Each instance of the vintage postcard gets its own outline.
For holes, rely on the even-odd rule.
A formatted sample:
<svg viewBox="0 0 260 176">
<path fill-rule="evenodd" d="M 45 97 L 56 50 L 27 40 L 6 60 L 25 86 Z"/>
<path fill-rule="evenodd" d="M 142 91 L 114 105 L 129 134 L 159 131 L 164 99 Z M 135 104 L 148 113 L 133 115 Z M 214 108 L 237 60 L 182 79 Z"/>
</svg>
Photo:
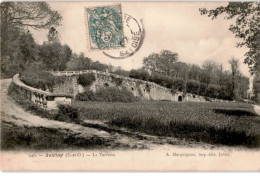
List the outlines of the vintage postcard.
<svg viewBox="0 0 260 176">
<path fill-rule="evenodd" d="M 1 2 L 1 158 L 0 162 L 1 170 L 8 171 L 188 171 L 260 171 L 260 165 L 260 18 L 260 2 L 98 2 L 42 2 Z"/>
</svg>

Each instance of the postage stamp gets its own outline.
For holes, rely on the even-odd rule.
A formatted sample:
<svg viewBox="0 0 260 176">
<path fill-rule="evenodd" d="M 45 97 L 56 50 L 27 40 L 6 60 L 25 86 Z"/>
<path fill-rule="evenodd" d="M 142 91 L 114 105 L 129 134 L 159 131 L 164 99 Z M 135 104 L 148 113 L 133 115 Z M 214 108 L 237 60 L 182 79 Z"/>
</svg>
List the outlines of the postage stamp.
<svg viewBox="0 0 260 176">
<path fill-rule="evenodd" d="M 85 9 L 86 13 L 86 21 L 87 31 L 89 42 L 89 49 L 92 50 L 102 50 L 113 49 L 117 48 L 124 47 L 124 41 L 123 24 L 121 7 L 122 6 L 119 4 L 115 5 L 87 8 Z"/>
</svg>

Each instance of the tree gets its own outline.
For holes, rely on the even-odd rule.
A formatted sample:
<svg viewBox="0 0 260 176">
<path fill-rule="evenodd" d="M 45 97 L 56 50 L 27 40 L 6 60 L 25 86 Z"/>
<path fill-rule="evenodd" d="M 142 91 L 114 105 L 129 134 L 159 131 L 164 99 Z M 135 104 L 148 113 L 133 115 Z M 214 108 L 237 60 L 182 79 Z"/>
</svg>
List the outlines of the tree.
<svg viewBox="0 0 260 176">
<path fill-rule="evenodd" d="M 174 63 L 176 63 L 178 59 L 178 54 L 168 50 L 162 50 L 159 54 L 157 53 L 153 53 L 147 57 L 143 59 L 144 68 L 150 72 L 151 73 L 155 72 L 158 73 L 164 74 L 166 76 L 171 76 L 174 68 Z"/>
<path fill-rule="evenodd" d="M 192 80 L 188 80 L 187 83 L 186 88 L 186 92 L 190 93 L 197 94 L 199 93 L 200 83 L 199 81 Z"/>
<path fill-rule="evenodd" d="M 255 95 L 255 98 L 258 103 L 260 103 L 260 71 L 256 73 L 253 80 L 253 91 Z"/>
<path fill-rule="evenodd" d="M 90 67 L 92 60 L 89 58 L 85 56 L 84 57 L 84 53 L 81 53 L 78 55 L 74 53 L 73 55 L 72 53 L 71 59 L 67 62 L 66 69 L 67 70 L 73 71 L 82 70 L 89 70 L 90 68 Z"/>
<path fill-rule="evenodd" d="M 39 29 L 46 29 L 50 27 L 59 25 L 62 18 L 60 14 L 56 11 L 51 10 L 49 6 L 46 2 L 4 2 L 0 4 L 1 18 L 1 58 L 5 60 L 1 64 L 1 75 L 7 78 L 11 77 L 18 72 L 22 71 L 30 62 L 34 62 L 38 59 L 37 53 L 38 47 L 29 31 L 30 28 Z"/>
<path fill-rule="evenodd" d="M 200 83 L 199 94 L 199 95 L 204 96 L 206 93 L 207 84 L 203 83 Z"/>
<path fill-rule="evenodd" d="M 219 15 L 223 14 L 227 15 L 223 18 L 230 20 L 234 19 L 235 23 L 230 26 L 229 30 L 233 32 L 237 38 L 240 38 L 244 41 L 237 43 L 237 47 L 241 47 L 246 46 L 249 50 L 245 55 L 244 63 L 248 64 L 250 69 L 251 73 L 255 73 L 257 71 L 257 67 L 260 63 L 260 39 L 259 41 L 260 35 L 260 2 L 229 2 L 226 7 L 222 6 L 212 10 L 208 10 L 204 8 L 200 9 L 201 14 L 204 15 L 206 14 L 213 19 L 216 19 Z"/>
<path fill-rule="evenodd" d="M 193 64 L 193 66 L 192 64 L 189 70 L 188 77 L 188 78 L 193 80 L 200 81 L 201 73 L 202 72 L 200 67 L 197 65 Z"/>
<path fill-rule="evenodd" d="M 56 11 L 52 10 L 46 2 L 5 2 L 1 3 L 1 29 L 3 34 L 4 40 L 9 38 L 7 34 L 11 32 L 13 27 L 13 29 L 25 29 L 28 27 L 30 27 L 34 29 L 46 29 L 52 26 L 57 26 L 59 25 L 62 18 L 60 14 Z"/>
<path fill-rule="evenodd" d="M 174 67 L 174 63 L 177 62 L 178 58 L 178 54 L 168 50 L 162 50 L 160 53 L 160 61 L 158 62 L 158 66 L 159 70 L 160 70 L 167 76 L 171 76 L 171 73 Z"/>
<path fill-rule="evenodd" d="M 233 91 L 232 86 L 233 88 L 232 81 L 232 76 L 229 71 L 224 71 L 226 72 L 223 72 L 221 76 L 219 81 L 220 89 L 220 93 L 219 98 L 227 100 L 232 100 L 233 98 L 233 93 L 232 93 Z"/>
<path fill-rule="evenodd" d="M 176 90 L 180 91 L 184 91 L 185 87 L 185 81 L 181 78 L 176 78 L 174 79 L 173 80 L 173 88 Z"/>
<path fill-rule="evenodd" d="M 248 92 L 250 81 L 249 83 L 249 78 L 242 75 L 243 74 L 238 74 L 237 83 L 238 83 L 237 86 L 237 90 L 236 95 L 237 93 L 237 99 L 246 99 L 247 97 L 247 90 Z"/>
<path fill-rule="evenodd" d="M 218 63 L 213 60 L 209 59 L 211 60 L 205 60 L 203 64 L 202 63 L 203 73 L 201 75 L 201 81 L 207 84 L 207 85 L 212 84 L 219 84 L 219 78 L 220 74 L 218 73 L 222 71 L 222 66 Z"/>
<path fill-rule="evenodd" d="M 159 58 L 159 54 L 155 53 L 150 54 L 148 57 L 146 57 L 144 58 L 143 63 L 145 69 L 151 73 L 155 73 L 159 72 L 159 69 L 157 63 Z"/>
<path fill-rule="evenodd" d="M 206 96 L 214 98 L 218 98 L 218 97 L 220 94 L 220 86 L 219 85 L 211 84 L 206 88 Z"/>
<path fill-rule="evenodd" d="M 18 63 L 24 67 L 28 65 L 28 64 L 37 60 L 38 58 L 38 54 L 39 52 L 38 47 L 33 38 L 31 33 L 28 31 L 25 33 L 21 34 L 18 40 L 19 46 L 19 51 L 18 56 L 19 60 Z"/>
<path fill-rule="evenodd" d="M 239 60 L 234 58 L 231 59 L 227 62 L 229 63 L 231 67 L 232 81 L 232 99 L 236 99 L 237 98 L 236 89 L 235 91 L 236 87 L 236 77 L 238 76 L 239 72 Z"/>
<path fill-rule="evenodd" d="M 187 73 L 189 69 L 189 65 L 183 62 L 176 62 L 175 64 L 174 62 L 173 68 L 174 66 L 172 73 L 171 77 L 172 76 L 176 78 L 178 78 L 185 79 L 187 75 Z"/>
<path fill-rule="evenodd" d="M 54 42 L 52 43 L 45 43 L 41 46 L 40 47 L 40 51 L 39 56 L 43 63 L 46 64 L 49 70 L 57 70 L 61 71 L 65 69 L 66 68 L 66 64 L 70 59 L 72 51 L 71 50 L 68 45 L 60 45 L 62 44 L 58 42 Z"/>
<path fill-rule="evenodd" d="M 49 30 L 48 35 L 47 33 L 47 38 L 49 42 L 59 42 L 60 40 L 60 36 L 57 30 L 53 27 L 52 26 Z"/>
</svg>

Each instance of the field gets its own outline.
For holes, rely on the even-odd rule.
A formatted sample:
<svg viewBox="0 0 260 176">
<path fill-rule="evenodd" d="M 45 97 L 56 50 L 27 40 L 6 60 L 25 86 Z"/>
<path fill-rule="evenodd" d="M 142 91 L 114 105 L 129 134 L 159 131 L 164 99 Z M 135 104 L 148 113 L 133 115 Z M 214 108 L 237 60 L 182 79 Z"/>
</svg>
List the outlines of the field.
<svg viewBox="0 0 260 176">
<path fill-rule="evenodd" d="M 230 103 L 212 102 L 181 102 L 159 101 L 116 102 L 73 101 L 71 106 L 61 106 L 58 111 L 49 112 L 40 109 L 34 105 L 23 100 L 12 87 L 7 92 L 7 88 L 11 80 L 7 80 L 1 90 L 3 111 L 7 114 L 16 114 L 6 117 L 2 115 L 6 122 L 2 124 L 2 141 L 7 141 L 2 143 L 2 148 L 7 150 L 18 148 L 25 149 L 76 148 L 117 147 L 120 143 L 121 148 L 148 148 L 152 146 L 154 142 L 158 144 L 176 144 L 177 139 L 177 144 L 192 143 L 204 144 L 208 143 L 216 146 L 220 145 L 239 146 L 253 148 L 259 148 L 260 124 L 260 117 L 256 114 L 252 104 L 228 102 Z M 146 134 L 152 135 L 149 138 Z M 146 145 L 149 141 L 150 145 Z M 60 130 L 65 128 L 66 130 Z"/>
<path fill-rule="evenodd" d="M 260 125 L 260 117 L 255 112 L 252 105 L 243 103 L 239 103 L 195 102 L 180 102 L 158 101 L 148 101 L 129 103 L 119 103 L 113 102 L 109 103 L 103 102 L 85 102 L 75 101 L 72 106 L 78 108 L 80 119 L 85 120 L 100 120 L 112 126 L 123 127 L 133 131 L 162 136 L 171 136 L 190 140 L 201 141 L 213 144 L 236 145 L 240 145 L 250 147 L 259 147 Z"/>
</svg>

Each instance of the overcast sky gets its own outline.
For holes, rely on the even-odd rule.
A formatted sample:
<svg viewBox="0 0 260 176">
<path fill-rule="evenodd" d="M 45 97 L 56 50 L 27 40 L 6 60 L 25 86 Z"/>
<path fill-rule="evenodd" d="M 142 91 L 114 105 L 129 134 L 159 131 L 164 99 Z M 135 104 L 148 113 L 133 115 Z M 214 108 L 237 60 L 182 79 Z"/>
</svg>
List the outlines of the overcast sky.
<svg viewBox="0 0 260 176">
<path fill-rule="evenodd" d="M 232 56 L 239 59 L 241 63 L 240 66 L 242 73 L 249 76 L 247 65 L 243 64 L 244 56 L 247 49 L 243 48 L 236 48 L 236 43 L 240 40 L 235 38 L 233 33 L 228 29 L 231 22 L 220 17 L 216 20 L 212 20 L 206 16 L 200 16 L 199 8 L 207 8 L 212 9 L 222 5 L 226 5 L 228 2 L 180 2 L 144 2 L 140 3 L 134 2 L 121 2 L 123 13 L 129 14 L 139 20 L 143 19 L 144 26 L 146 34 L 142 47 L 136 54 L 129 58 L 121 60 L 110 59 L 99 51 L 89 52 L 87 48 L 87 42 L 84 11 L 84 7 L 91 7 L 97 5 L 97 3 L 89 2 L 49 2 L 52 9 L 57 10 L 63 16 L 62 25 L 56 28 L 61 36 L 61 42 L 69 45 L 75 53 L 84 52 L 86 56 L 107 64 L 111 63 L 112 65 L 121 67 L 128 70 L 141 67 L 143 58 L 154 52 L 159 52 L 163 49 L 167 49 L 179 54 L 179 61 L 201 65 L 207 59 L 212 59 L 223 64 L 225 69 L 229 69 L 228 61 Z M 47 31 L 41 30 L 32 33 L 39 44 L 47 40 L 46 35 Z"/>
</svg>

